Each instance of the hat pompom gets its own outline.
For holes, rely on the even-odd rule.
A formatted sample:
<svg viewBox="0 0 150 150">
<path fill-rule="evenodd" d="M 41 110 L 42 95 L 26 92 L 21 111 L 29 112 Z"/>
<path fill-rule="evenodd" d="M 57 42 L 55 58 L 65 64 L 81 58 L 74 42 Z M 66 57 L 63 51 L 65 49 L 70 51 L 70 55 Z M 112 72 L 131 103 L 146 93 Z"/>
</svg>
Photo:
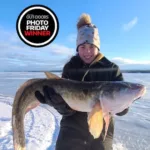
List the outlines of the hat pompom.
<svg viewBox="0 0 150 150">
<path fill-rule="evenodd" d="M 91 24 L 91 19 L 90 15 L 89 15 L 85 13 L 83 13 L 80 17 L 78 22 L 77 23 L 77 29 L 78 29 L 83 26 L 86 25 Z"/>
</svg>

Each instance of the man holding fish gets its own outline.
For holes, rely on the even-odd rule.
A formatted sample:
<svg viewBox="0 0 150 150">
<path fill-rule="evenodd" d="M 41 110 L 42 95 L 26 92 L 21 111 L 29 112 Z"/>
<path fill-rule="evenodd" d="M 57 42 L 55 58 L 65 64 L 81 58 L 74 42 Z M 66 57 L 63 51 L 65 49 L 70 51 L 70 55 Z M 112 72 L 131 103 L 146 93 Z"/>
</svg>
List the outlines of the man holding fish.
<svg viewBox="0 0 150 150">
<path fill-rule="evenodd" d="M 56 144 L 56 150 L 112 150 L 113 139 L 114 131 L 114 121 L 112 117 L 108 118 L 109 120 L 109 124 L 107 132 L 105 138 L 105 129 L 107 118 L 104 123 L 101 134 L 98 138 L 94 138 L 92 134 L 91 134 L 89 130 L 89 126 L 93 126 L 90 128 L 95 128 L 95 130 L 99 130 L 97 129 L 102 127 L 97 127 L 98 121 L 104 122 L 97 116 L 92 114 L 102 115 L 102 109 L 99 103 L 93 106 L 93 110 L 89 115 L 85 112 L 78 111 L 77 108 L 70 108 L 68 104 L 64 100 L 61 95 L 57 94 L 57 93 L 52 87 L 48 86 L 44 86 L 43 89 L 44 94 L 43 95 L 37 90 L 35 93 L 36 98 L 42 103 L 48 104 L 56 109 L 62 116 L 61 124 L 60 126 L 60 130 Z M 87 14 L 82 14 L 78 22 L 77 23 L 77 27 L 78 31 L 76 45 L 77 43 L 77 49 L 76 47 L 77 54 L 71 58 L 69 62 L 65 65 L 63 69 L 62 78 L 79 81 L 123 81 L 123 77 L 118 66 L 114 63 L 108 60 L 100 51 L 100 40 L 98 30 L 96 26 L 91 23 L 91 17 Z M 128 112 L 128 108 L 116 114 L 120 116 L 124 115 Z M 85 94 L 88 91 L 84 90 Z M 90 131 L 93 132 L 98 132 L 96 131 Z"/>
</svg>

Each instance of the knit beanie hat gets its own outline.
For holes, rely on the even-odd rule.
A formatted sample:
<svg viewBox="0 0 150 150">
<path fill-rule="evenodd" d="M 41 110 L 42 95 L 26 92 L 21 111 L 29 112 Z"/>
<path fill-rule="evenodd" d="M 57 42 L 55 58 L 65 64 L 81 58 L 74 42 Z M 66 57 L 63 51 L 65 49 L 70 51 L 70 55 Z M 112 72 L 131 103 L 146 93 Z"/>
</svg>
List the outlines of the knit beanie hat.
<svg viewBox="0 0 150 150">
<path fill-rule="evenodd" d="M 77 31 L 78 29 L 76 43 L 77 48 L 76 50 L 78 51 L 79 44 L 80 45 L 84 43 L 87 43 L 95 45 L 100 51 L 100 39 L 98 31 L 98 29 L 95 25 L 91 23 L 91 19 L 89 15 L 84 13 L 84 14 L 81 15 L 77 24 Z"/>
</svg>

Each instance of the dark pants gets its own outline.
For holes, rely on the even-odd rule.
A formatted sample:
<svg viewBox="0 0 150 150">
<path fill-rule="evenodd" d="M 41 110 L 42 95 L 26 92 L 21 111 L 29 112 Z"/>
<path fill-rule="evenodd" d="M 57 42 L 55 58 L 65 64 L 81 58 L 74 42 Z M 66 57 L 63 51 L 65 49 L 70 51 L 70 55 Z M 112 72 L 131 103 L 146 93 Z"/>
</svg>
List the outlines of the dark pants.
<svg viewBox="0 0 150 150">
<path fill-rule="evenodd" d="M 106 138 L 104 142 L 102 141 L 101 137 L 97 139 L 94 140 L 91 135 L 83 133 L 83 132 L 76 130 L 78 129 L 65 128 L 61 128 L 59 133 L 56 145 L 56 149 L 54 150 L 112 150 L 112 137 L 110 137 L 106 136 Z"/>
</svg>

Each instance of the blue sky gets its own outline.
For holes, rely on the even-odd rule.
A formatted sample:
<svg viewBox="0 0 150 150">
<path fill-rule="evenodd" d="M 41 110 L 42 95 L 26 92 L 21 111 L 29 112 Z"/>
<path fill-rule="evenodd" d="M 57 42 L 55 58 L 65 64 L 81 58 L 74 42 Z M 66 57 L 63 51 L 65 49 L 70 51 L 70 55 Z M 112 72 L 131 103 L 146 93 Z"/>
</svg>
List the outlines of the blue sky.
<svg viewBox="0 0 150 150">
<path fill-rule="evenodd" d="M 132 0 L 133 1 L 128 0 L 124 1 L 120 0 L 113 1 L 107 0 L 103 1 L 97 0 L 89 1 L 91 0 L 80 0 L 72 1 L 68 0 L 64 1 L 47 1 L 49 0 L 39 1 L 35 0 L 29 1 L 10 1 L 6 0 L 0 2 L 0 61 L 1 64 L 0 71 L 6 71 L 41 70 L 47 70 L 61 68 L 67 62 L 71 56 L 75 54 L 76 42 L 76 23 L 79 17 L 82 13 L 86 13 L 90 14 L 93 23 L 98 27 L 100 36 L 101 44 L 101 51 L 106 57 L 119 65 L 123 69 L 150 69 L 150 20 L 149 18 L 150 14 L 150 10 L 149 8 L 150 4 L 149 0 L 142 1 Z M 19 14 L 23 9 L 33 4 L 42 4 L 47 6 L 53 10 L 58 17 L 60 25 L 59 32 L 55 40 L 49 45 L 45 47 L 41 48 L 32 48 L 24 44 L 19 38 L 16 33 L 16 21 Z"/>
</svg>

